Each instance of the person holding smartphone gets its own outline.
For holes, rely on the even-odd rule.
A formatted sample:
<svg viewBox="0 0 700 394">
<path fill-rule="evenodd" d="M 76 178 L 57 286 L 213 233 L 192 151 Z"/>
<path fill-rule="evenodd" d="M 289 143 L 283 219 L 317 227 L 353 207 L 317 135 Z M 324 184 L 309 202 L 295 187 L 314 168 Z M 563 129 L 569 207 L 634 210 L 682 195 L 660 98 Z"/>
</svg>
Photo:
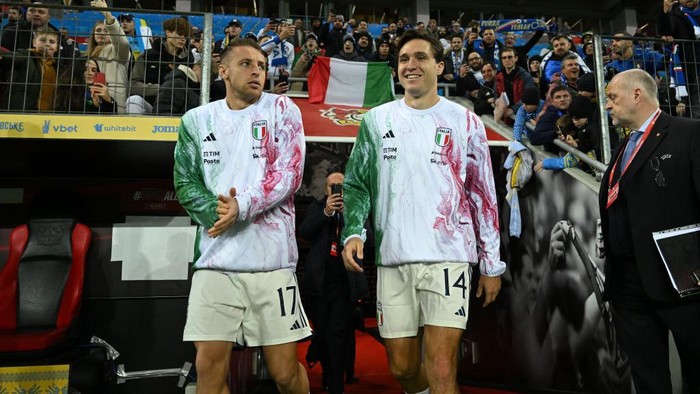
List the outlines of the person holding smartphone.
<svg viewBox="0 0 700 394">
<path fill-rule="evenodd" d="M 330 393 L 337 394 L 344 392 L 344 382 L 351 383 L 355 381 L 353 374 L 354 369 L 355 347 L 353 312 L 357 300 L 369 293 L 365 277 L 362 273 L 349 272 L 345 270 L 341 256 L 343 247 L 339 237 L 344 223 L 343 213 L 345 209 L 342 192 L 344 177 L 343 173 L 336 169 L 331 169 L 326 179 L 324 197 L 312 203 L 307 210 L 298 234 L 312 243 L 305 265 L 301 291 L 309 300 L 309 317 L 314 326 L 314 334 L 307 358 L 310 367 L 316 360 L 321 362 L 324 389 Z"/>
<path fill-rule="evenodd" d="M 82 60 L 76 59 L 71 67 L 64 68 L 58 78 L 57 88 L 55 100 L 55 111 L 65 113 L 93 113 L 112 114 L 117 111 L 116 104 L 107 87 L 106 78 L 104 73 L 100 72 L 97 62 L 93 60 Z"/>
</svg>

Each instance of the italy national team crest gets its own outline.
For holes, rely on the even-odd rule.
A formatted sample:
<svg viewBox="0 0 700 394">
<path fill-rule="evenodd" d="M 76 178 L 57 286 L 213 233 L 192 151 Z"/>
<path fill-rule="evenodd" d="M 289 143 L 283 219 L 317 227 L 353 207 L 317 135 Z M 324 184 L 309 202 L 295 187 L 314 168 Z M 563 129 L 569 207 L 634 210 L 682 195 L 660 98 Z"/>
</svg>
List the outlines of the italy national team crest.
<svg viewBox="0 0 700 394">
<path fill-rule="evenodd" d="M 451 139 L 451 129 L 442 127 L 439 127 L 436 129 L 435 142 L 437 145 L 442 147 L 446 146 L 450 143 Z"/>
<path fill-rule="evenodd" d="M 261 140 L 261 141 L 266 139 L 268 131 L 267 128 L 267 121 L 265 120 L 260 120 L 262 121 L 257 121 L 252 124 L 252 134 L 253 138 L 257 140 Z"/>
</svg>

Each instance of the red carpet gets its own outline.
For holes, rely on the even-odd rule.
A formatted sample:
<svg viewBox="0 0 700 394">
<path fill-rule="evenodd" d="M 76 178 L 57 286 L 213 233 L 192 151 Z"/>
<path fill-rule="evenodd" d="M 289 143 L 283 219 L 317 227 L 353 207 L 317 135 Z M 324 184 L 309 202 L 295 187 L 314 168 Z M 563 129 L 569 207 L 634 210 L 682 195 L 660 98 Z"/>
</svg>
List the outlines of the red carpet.
<svg viewBox="0 0 700 394">
<path fill-rule="evenodd" d="M 358 383 L 345 386 L 345 394 L 363 393 L 384 394 L 398 394 L 403 393 L 401 387 L 389 372 L 387 358 L 383 345 L 370 335 L 356 330 L 356 349 L 355 376 L 360 379 Z M 319 363 L 309 370 L 304 360 L 310 341 L 299 343 L 298 350 L 298 358 L 307 368 L 310 384 L 310 393 L 323 393 L 321 378 L 321 367 Z M 511 392 L 492 389 L 467 387 L 461 386 L 461 392 L 471 394 L 514 394 Z M 366 326 L 370 328 L 372 324 L 376 327 L 376 319 L 366 319 Z"/>
</svg>

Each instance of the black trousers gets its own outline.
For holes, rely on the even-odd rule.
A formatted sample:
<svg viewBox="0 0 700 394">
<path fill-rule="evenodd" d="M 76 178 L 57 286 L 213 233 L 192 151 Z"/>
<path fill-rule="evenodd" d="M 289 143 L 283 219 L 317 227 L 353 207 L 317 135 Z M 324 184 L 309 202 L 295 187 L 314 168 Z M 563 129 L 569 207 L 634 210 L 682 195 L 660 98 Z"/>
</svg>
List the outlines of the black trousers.
<svg viewBox="0 0 700 394">
<path fill-rule="evenodd" d="M 348 297 L 338 298 L 312 297 L 311 305 L 314 329 L 314 335 L 313 339 L 317 354 L 322 367 L 326 385 L 331 394 L 344 393 L 344 375 L 350 363 L 353 368 L 349 373 L 354 373 L 355 346 L 354 327 L 352 318 L 353 306 Z"/>
<path fill-rule="evenodd" d="M 613 319 L 621 347 L 629 357 L 633 379 L 637 394 L 660 394 L 672 392 L 669 364 L 668 334 L 670 329 L 679 353 L 683 377 L 689 393 L 700 394 L 700 300 L 681 300 L 670 303 L 657 302 L 648 298 L 643 289 L 634 261 L 627 263 L 618 275 L 611 296 Z"/>
</svg>

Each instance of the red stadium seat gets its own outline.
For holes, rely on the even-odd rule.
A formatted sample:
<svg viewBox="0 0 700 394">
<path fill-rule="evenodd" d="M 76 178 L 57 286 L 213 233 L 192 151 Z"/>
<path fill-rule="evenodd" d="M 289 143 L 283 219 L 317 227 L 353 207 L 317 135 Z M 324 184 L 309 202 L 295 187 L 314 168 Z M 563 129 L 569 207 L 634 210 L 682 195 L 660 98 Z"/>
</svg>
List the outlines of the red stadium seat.
<svg viewBox="0 0 700 394">
<path fill-rule="evenodd" d="M 79 314 L 82 298 L 86 264 L 86 256 L 91 240 L 91 230 L 86 226 L 71 219 L 33 219 L 26 225 L 19 226 L 12 231 L 10 238 L 8 260 L 0 272 L 0 353 L 40 352 L 49 350 L 62 344 L 69 340 Z"/>
</svg>

